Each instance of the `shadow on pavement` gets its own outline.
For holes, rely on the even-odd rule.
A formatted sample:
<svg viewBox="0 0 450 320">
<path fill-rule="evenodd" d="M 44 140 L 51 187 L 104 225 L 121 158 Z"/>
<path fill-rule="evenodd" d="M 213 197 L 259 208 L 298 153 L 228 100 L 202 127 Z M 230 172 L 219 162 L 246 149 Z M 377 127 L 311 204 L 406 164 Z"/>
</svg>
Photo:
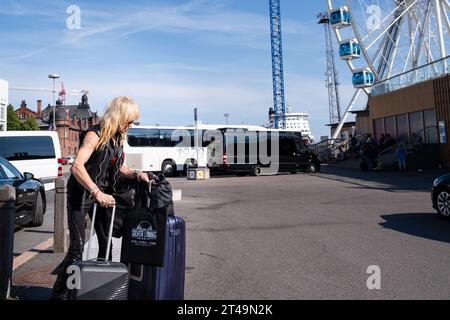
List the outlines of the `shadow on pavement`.
<svg viewBox="0 0 450 320">
<path fill-rule="evenodd" d="M 376 171 L 364 172 L 358 169 L 338 167 L 333 165 L 323 166 L 323 167 L 319 176 L 322 178 L 348 183 L 363 188 L 389 191 L 393 192 L 398 191 L 422 191 L 431 192 L 432 184 L 435 178 L 449 173 L 448 170 L 441 169 L 425 170 L 420 172 L 416 171 L 402 172 Z"/>
<path fill-rule="evenodd" d="M 51 296 L 52 292 L 51 288 L 35 286 L 13 286 L 11 292 L 11 296 L 14 298 L 21 300 L 49 300 Z"/>
<path fill-rule="evenodd" d="M 437 213 L 399 213 L 395 214 L 384 215 L 380 216 L 386 221 L 379 224 L 384 228 L 389 229 L 414 236 L 442 242 L 450 243 L 450 221 L 440 218 Z"/>
<path fill-rule="evenodd" d="M 24 231 L 24 232 L 31 233 L 36 233 L 49 234 L 53 234 L 54 232 L 55 231 L 41 230 L 37 230 L 27 229 L 25 230 Z"/>
</svg>

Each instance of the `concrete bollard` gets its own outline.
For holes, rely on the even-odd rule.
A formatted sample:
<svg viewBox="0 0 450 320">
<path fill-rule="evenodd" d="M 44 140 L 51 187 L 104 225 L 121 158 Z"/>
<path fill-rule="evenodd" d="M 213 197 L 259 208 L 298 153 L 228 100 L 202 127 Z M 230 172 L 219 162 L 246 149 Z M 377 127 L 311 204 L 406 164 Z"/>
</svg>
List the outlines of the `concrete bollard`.
<svg viewBox="0 0 450 320">
<path fill-rule="evenodd" d="M 66 186 L 66 179 L 62 177 L 55 180 L 55 186 L 54 209 L 54 253 L 61 253 L 67 251 L 67 211 L 66 207 L 67 203 Z"/>
<path fill-rule="evenodd" d="M 189 168 L 187 171 L 187 180 L 209 180 L 210 178 L 210 171 L 208 168 L 204 167 L 200 167 L 198 168 Z"/>
<path fill-rule="evenodd" d="M 0 237 L 1 235 L 0 244 L 0 300 L 9 299 L 11 286 L 13 267 L 13 258 L 14 236 L 15 214 L 16 192 L 15 188 L 8 185 L 0 187 Z"/>
</svg>

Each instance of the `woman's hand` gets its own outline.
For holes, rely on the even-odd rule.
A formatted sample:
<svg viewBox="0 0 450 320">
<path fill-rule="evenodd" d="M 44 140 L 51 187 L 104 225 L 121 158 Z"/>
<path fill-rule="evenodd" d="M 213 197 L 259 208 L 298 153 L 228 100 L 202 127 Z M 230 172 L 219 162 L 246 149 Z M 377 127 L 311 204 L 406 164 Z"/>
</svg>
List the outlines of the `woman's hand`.
<svg viewBox="0 0 450 320">
<path fill-rule="evenodd" d="M 95 198 L 98 203 L 103 207 L 114 207 L 115 205 L 115 200 L 113 196 L 106 194 L 100 191 L 96 193 Z"/>
<path fill-rule="evenodd" d="M 141 172 L 139 172 L 137 176 L 138 180 L 140 181 L 144 181 L 149 184 L 150 184 L 150 180 L 147 173 Z"/>
</svg>

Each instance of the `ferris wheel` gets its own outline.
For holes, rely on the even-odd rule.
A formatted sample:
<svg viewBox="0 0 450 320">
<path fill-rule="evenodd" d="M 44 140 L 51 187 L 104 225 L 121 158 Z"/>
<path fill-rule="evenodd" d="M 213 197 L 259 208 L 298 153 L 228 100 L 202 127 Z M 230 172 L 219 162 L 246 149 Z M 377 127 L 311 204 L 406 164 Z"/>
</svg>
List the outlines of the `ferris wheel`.
<svg viewBox="0 0 450 320">
<path fill-rule="evenodd" d="M 371 86 L 382 81 L 407 72 L 423 65 L 445 58 L 450 51 L 450 0 L 326 0 L 329 16 L 329 22 L 336 36 L 339 46 L 339 56 L 346 62 L 352 73 L 352 81 L 356 91 L 346 112 L 350 111 L 360 92 L 370 93 Z"/>
</svg>

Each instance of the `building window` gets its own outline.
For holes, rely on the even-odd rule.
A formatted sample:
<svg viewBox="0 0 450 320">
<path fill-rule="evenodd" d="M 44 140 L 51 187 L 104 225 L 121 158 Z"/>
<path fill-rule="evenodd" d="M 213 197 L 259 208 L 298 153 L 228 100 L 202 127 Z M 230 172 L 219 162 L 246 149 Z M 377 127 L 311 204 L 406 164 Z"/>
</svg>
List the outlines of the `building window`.
<svg viewBox="0 0 450 320">
<path fill-rule="evenodd" d="M 406 114 L 402 114 L 404 115 L 400 115 L 396 116 L 397 128 L 397 135 L 398 139 L 405 139 L 409 137 L 410 135 L 409 130 L 409 126 L 408 115 Z"/>
<path fill-rule="evenodd" d="M 382 119 L 376 119 L 374 120 L 374 124 L 375 138 L 378 140 L 381 136 L 381 135 L 385 133 L 384 120 L 384 118 L 380 118 Z"/>
<path fill-rule="evenodd" d="M 410 129 L 411 137 L 414 134 L 420 135 L 423 140 L 424 138 L 424 124 L 423 119 L 422 112 L 415 112 L 409 114 Z"/>
<path fill-rule="evenodd" d="M 389 118 L 385 118 L 385 132 L 386 134 L 390 134 L 392 138 L 397 139 L 397 133 L 395 117 L 387 117 Z"/>
<path fill-rule="evenodd" d="M 438 143 L 438 130 L 437 126 L 436 113 L 435 109 L 428 109 L 423 112 L 424 117 L 425 135 L 425 141 L 428 143 Z"/>
</svg>

